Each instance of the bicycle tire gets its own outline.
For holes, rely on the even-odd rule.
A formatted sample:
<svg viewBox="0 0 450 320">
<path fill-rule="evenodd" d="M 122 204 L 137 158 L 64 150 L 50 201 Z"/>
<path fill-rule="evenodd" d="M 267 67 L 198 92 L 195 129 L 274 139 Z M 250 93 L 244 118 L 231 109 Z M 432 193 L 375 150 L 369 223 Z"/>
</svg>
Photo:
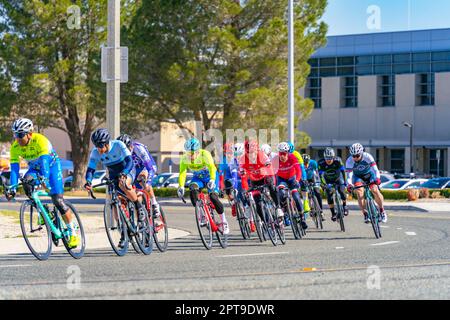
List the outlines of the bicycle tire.
<svg viewBox="0 0 450 320">
<path fill-rule="evenodd" d="M 118 256 L 124 256 L 128 252 L 130 240 L 128 234 L 128 229 L 123 217 L 122 208 L 117 204 L 110 204 L 106 203 L 104 207 L 104 224 L 108 239 L 113 250 Z M 123 240 L 123 246 L 121 249 L 118 242 L 117 245 L 113 237 L 112 231 L 116 229 L 117 228 L 118 232 Z M 106 207 L 110 208 L 111 215 L 113 215 L 113 209 L 115 208 L 118 216 L 117 222 L 117 227 L 113 224 L 110 224 L 111 219 L 117 220 L 109 214 L 109 213 Z M 111 225 L 111 230 L 109 229 Z"/>
<path fill-rule="evenodd" d="M 310 205 L 311 213 L 311 217 L 316 227 L 316 229 L 320 229 L 319 220 L 320 219 L 317 208 L 315 205 L 316 204 L 314 200 L 315 200 L 311 194 L 311 191 L 308 191 L 308 196 Z"/>
<path fill-rule="evenodd" d="M 138 217 L 139 214 L 137 210 L 134 210 L 135 217 L 134 222 L 135 220 L 136 233 L 133 238 L 135 239 L 139 248 L 144 255 L 150 255 L 153 250 L 153 240 L 154 242 L 153 233 L 154 228 L 153 223 L 153 219 L 147 211 L 144 204 L 142 204 L 142 209 L 145 210 L 144 220 L 139 222 Z"/>
<path fill-rule="evenodd" d="M 160 252 L 164 252 L 167 250 L 169 237 L 168 236 L 168 230 L 166 216 L 161 206 L 160 207 L 160 215 L 157 219 L 153 221 L 154 226 L 154 230 L 153 235 L 155 243 L 157 247 Z M 164 237 L 161 239 L 157 238 L 159 234 L 164 234 Z M 158 221 L 158 219 L 161 223 L 157 226 L 156 225 Z M 160 230 L 164 229 L 162 232 Z"/>
<path fill-rule="evenodd" d="M 141 254 L 142 252 L 134 236 L 130 233 L 130 229 L 128 229 L 128 232 L 129 244 L 130 242 L 134 250 L 137 254 Z M 129 213 L 130 224 L 131 223 L 134 227 L 135 225 L 135 217 L 134 210 L 135 212 L 134 204 L 130 203 L 127 203 L 127 209 Z"/>
<path fill-rule="evenodd" d="M 345 232 L 344 218 L 343 206 L 342 206 L 340 197 L 337 195 L 337 191 L 335 194 L 335 200 L 337 211 L 337 217 L 339 221 L 341 231 L 344 232 Z"/>
<path fill-rule="evenodd" d="M 323 230 L 323 214 L 319 204 L 319 202 L 316 196 L 317 195 L 313 195 L 313 202 L 316 209 L 318 219 L 319 227 L 320 230 Z"/>
<path fill-rule="evenodd" d="M 84 255 L 85 250 L 86 246 L 84 229 L 80 218 L 78 213 L 73 205 L 73 204 L 66 200 L 65 201 L 66 205 L 69 207 L 73 214 L 72 219 L 76 219 L 78 228 L 79 236 L 81 241 L 80 242 L 81 247 L 78 253 L 75 250 L 76 248 L 69 248 L 67 240 L 65 236 L 62 239 L 64 245 L 69 254 L 75 259 L 79 259 L 83 257 Z M 60 229 L 63 234 L 64 236 L 64 230 L 63 231 L 61 227 Z M 57 214 L 59 219 L 59 211 Z M 78 248 L 79 246 L 76 247 Z"/>
<path fill-rule="evenodd" d="M 262 242 L 266 241 L 265 237 L 264 236 L 263 224 L 257 211 L 256 204 L 252 201 L 250 204 L 251 212 L 256 229 L 259 240 Z"/>
<path fill-rule="evenodd" d="M 381 230 L 378 219 L 378 215 L 374 213 L 379 211 L 378 210 L 375 205 L 374 201 L 371 199 L 366 201 L 368 201 L 368 211 L 370 209 L 370 213 L 369 211 L 368 212 L 371 222 L 374 233 L 376 238 L 378 239 L 382 237 L 381 232 Z"/>
<path fill-rule="evenodd" d="M 30 226 L 30 233 L 34 233 L 35 231 L 42 230 L 42 224 L 39 229 L 33 230 L 33 219 L 36 215 L 36 220 L 38 216 L 38 211 L 34 204 L 34 202 L 30 200 L 22 202 L 20 209 L 20 213 L 19 215 L 20 219 L 21 231 L 27 246 L 31 252 L 38 260 L 42 261 L 46 260 L 50 257 L 52 250 L 52 241 L 50 228 L 48 223 L 46 219 L 44 219 L 44 223 L 45 231 L 48 235 L 42 234 L 42 244 L 43 250 L 41 251 L 35 247 L 37 246 L 32 244 L 30 238 L 26 230 L 26 226 L 29 222 Z M 26 209 L 28 205 L 30 208 L 29 216 L 25 214 L 27 213 Z M 32 214 L 35 208 L 35 216 Z M 28 222 L 26 220 L 28 216 Z M 47 240 L 43 239 L 47 237 Z M 45 241 L 48 243 L 45 245 Z"/>
<path fill-rule="evenodd" d="M 248 220 L 245 216 L 244 211 L 242 208 L 242 204 L 239 200 L 235 203 L 236 209 L 236 213 L 239 224 L 240 230 L 244 240 L 250 239 L 250 230 Z"/>
<path fill-rule="evenodd" d="M 207 250 L 211 250 L 212 246 L 213 237 L 210 222 L 204 210 L 202 201 L 198 201 L 196 206 L 195 207 L 195 214 L 196 222 L 200 237 L 203 244 Z M 205 225 L 204 226 L 200 225 L 202 224 L 202 217 L 204 217 L 204 221 Z M 202 229 L 206 229 L 207 232 L 208 233 L 204 235 Z"/>
<path fill-rule="evenodd" d="M 261 201 L 260 204 L 262 206 L 262 210 L 265 221 L 266 230 L 269 237 L 269 238 L 274 246 L 277 246 L 278 242 L 277 231 L 276 233 L 275 223 L 273 219 L 273 214 L 269 208 L 265 201 Z"/>
<path fill-rule="evenodd" d="M 222 247 L 224 249 L 228 247 L 228 236 L 223 233 L 224 230 L 222 221 L 219 220 L 221 219 L 216 217 L 220 215 L 218 215 L 211 207 L 211 211 L 210 212 L 212 216 L 212 218 L 218 229 L 215 233 L 215 234 L 221 248 Z"/>
<path fill-rule="evenodd" d="M 298 226 L 296 220 L 296 212 L 292 205 L 292 202 L 290 197 L 289 196 L 286 200 L 286 205 L 290 220 L 291 224 L 291 228 L 295 239 L 297 240 L 301 239 L 301 234 L 298 228 Z"/>
</svg>

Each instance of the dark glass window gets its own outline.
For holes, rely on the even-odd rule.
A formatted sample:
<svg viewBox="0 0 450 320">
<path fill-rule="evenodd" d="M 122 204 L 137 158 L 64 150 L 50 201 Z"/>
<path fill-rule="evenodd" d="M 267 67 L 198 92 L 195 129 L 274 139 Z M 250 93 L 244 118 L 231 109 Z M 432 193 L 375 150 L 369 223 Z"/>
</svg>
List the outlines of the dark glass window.
<svg viewBox="0 0 450 320">
<path fill-rule="evenodd" d="M 430 63 L 417 63 L 413 64 L 413 72 L 416 73 L 430 72 L 430 69 L 431 67 Z"/>
<path fill-rule="evenodd" d="M 441 72 L 450 71 L 450 62 L 434 62 L 432 66 L 432 72 Z"/>
<path fill-rule="evenodd" d="M 391 172 L 394 173 L 405 173 L 405 165 L 404 167 L 405 161 L 405 151 L 406 150 L 402 149 L 397 150 L 393 149 L 392 151 L 391 149 Z"/>
<path fill-rule="evenodd" d="M 450 51 L 445 51 L 447 52 L 436 52 L 432 53 L 432 61 L 450 61 Z"/>
<path fill-rule="evenodd" d="M 337 75 L 340 76 L 348 76 L 353 75 L 355 74 L 355 70 L 354 67 L 338 67 L 337 70 Z"/>
<path fill-rule="evenodd" d="M 321 98 L 322 93 L 321 84 L 321 78 L 309 78 L 308 80 L 308 84 L 307 89 L 308 87 L 307 93 L 307 97 L 311 99 L 314 103 L 314 108 L 316 109 L 320 109 L 321 107 Z"/>
<path fill-rule="evenodd" d="M 317 59 L 311 59 L 307 62 L 311 65 L 310 66 L 314 67 L 318 67 L 319 65 L 319 60 Z"/>
<path fill-rule="evenodd" d="M 409 63 L 411 62 L 411 58 L 410 54 L 397 54 L 395 55 L 394 56 L 394 63 Z"/>
<path fill-rule="evenodd" d="M 352 108 L 357 107 L 358 103 L 358 78 L 356 77 L 346 77 L 345 80 L 344 85 L 344 89 L 345 95 L 343 101 L 343 107 L 346 108 Z"/>
<path fill-rule="evenodd" d="M 374 67 L 374 73 L 377 74 L 391 74 L 392 72 L 391 67 L 393 66 L 389 65 L 379 65 Z"/>
<path fill-rule="evenodd" d="M 443 176 L 444 174 L 444 154 L 445 150 L 430 150 L 430 174 L 432 174 L 438 176 Z"/>
<path fill-rule="evenodd" d="M 392 63 L 392 56 L 390 55 L 376 55 L 374 58 L 374 63 L 377 64 L 388 64 Z"/>
<path fill-rule="evenodd" d="M 336 58 L 321 58 L 320 61 L 320 65 L 321 67 L 328 66 L 335 66 L 336 64 Z"/>
<path fill-rule="evenodd" d="M 356 74 L 359 75 L 369 75 L 373 74 L 373 67 L 371 66 L 357 66 L 356 69 Z"/>
<path fill-rule="evenodd" d="M 384 107 L 390 107 L 395 106 L 395 75 L 385 75 L 381 77 L 381 91 L 380 95 L 381 101 L 381 106 Z"/>
<path fill-rule="evenodd" d="M 319 76 L 319 68 L 311 68 L 310 75 L 310 76 L 315 77 Z"/>
<path fill-rule="evenodd" d="M 336 68 L 321 68 L 320 71 L 320 76 L 323 77 L 331 77 L 336 76 Z"/>
<path fill-rule="evenodd" d="M 393 66 L 393 73 L 396 74 L 410 73 L 411 71 L 411 65 L 409 64 L 398 64 Z"/>
<path fill-rule="evenodd" d="M 337 61 L 338 66 L 353 66 L 354 64 L 354 57 L 339 57 Z"/>
<path fill-rule="evenodd" d="M 433 106 L 435 103 L 435 74 L 433 73 L 426 73 L 424 74 L 419 74 L 418 77 L 418 88 L 417 88 L 419 104 L 421 106 Z"/>
<path fill-rule="evenodd" d="M 373 56 L 357 56 L 356 59 L 356 64 L 359 65 L 369 65 L 373 64 Z"/>
<path fill-rule="evenodd" d="M 417 53 L 413 54 L 413 62 L 429 62 L 430 60 L 430 53 Z"/>
</svg>

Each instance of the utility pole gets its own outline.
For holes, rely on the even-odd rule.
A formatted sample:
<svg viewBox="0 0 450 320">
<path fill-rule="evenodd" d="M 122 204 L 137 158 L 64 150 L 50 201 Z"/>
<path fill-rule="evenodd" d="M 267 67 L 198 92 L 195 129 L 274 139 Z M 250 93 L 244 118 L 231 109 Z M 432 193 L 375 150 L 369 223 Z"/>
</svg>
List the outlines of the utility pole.
<svg viewBox="0 0 450 320">
<path fill-rule="evenodd" d="M 410 168 L 410 175 L 412 176 L 414 173 L 414 163 L 413 154 L 414 156 L 413 149 L 413 126 L 412 124 L 407 122 L 403 122 L 403 124 L 404 126 L 409 128 L 410 130 Z"/>
<path fill-rule="evenodd" d="M 294 108 L 295 110 L 294 101 L 294 11 L 293 4 L 294 0 L 288 0 L 289 5 L 288 12 L 288 140 L 294 143 Z"/>
<path fill-rule="evenodd" d="M 111 51 L 111 59 L 108 60 L 108 69 L 112 71 L 112 78 L 107 80 L 107 106 L 106 115 L 107 127 L 113 139 L 120 135 L 120 87 L 121 65 L 120 33 L 120 0 L 108 0 L 108 28 L 107 45 Z"/>
</svg>

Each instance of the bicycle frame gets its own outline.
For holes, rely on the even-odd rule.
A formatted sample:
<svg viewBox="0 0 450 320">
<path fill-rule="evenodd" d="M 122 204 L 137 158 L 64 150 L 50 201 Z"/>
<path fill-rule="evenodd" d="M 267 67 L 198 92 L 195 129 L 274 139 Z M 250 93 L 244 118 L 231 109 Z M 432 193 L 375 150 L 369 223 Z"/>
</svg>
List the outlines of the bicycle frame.
<svg viewBox="0 0 450 320">
<path fill-rule="evenodd" d="M 203 202 L 202 203 L 203 208 L 204 208 L 211 227 L 212 232 L 217 232 L 219 229 L 211 215 L 210 208 L 213 209 L 215 209 L 214 205 L 211 201 L 208 195 L 207 197 L 203 192 L 200 192 L 199 195 L 199 201 Z"/>
</svg>

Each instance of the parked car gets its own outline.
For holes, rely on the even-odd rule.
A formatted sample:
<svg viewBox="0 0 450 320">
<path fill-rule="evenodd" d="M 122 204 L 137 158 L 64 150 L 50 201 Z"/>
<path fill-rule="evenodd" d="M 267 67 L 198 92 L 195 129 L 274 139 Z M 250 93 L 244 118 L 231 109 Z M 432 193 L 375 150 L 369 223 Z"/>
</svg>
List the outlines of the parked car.
<svg viewBox="0 0 450 320">
<path fill-rule="evenodd" d="M 178 188 L 178 185 L 179 173 L 174 173 L 172 174 L 168 174 L 171 175 L 167 178 L 161 183 L 160 183 L 155 187 L 158 188 Z M 193 177 L 193 174 L 191 173 L 187 173 L 186 181 L 185 185 L 186 189 L 190 183 Z"/>
<path fill-rule="evenodd" d="M 10 181 L 10 173 L 12 173 L 8 170 L 9 171 L 3 171 L 2 170 L 1 175 L 7 179 L 7 183 L 11 182 Z M 19 172 L 19 177 L 23 177 L 24 175 L 28 170 L 29 169 L 20 169 Z"/>
<path fill-rule="evenodd" d="M 92 185 L 94 185 L 102 183 L 102 179 L 107 175 L 107 170 L 99 170 L 95 172 L 93 176 Z M 70 188 L 72 185 L 73 180 L 73 176 L 69 176 L 63 180 L 64 187 Z"/>
<path fill-rule="evenodd" d="M 385 183 L 381 184 L 380 188 L 382 189 L 391 190 L 405 190 L 409 189 L 420 188 L 422 184 L 429 180 L 425 179 L 397 179 L 395 180 L 389 181 Z"/>
<path fill-rule="evenodd" d="M 421 186 L 422 188 L 435 189 L 445 189 L 450 188 L 450 178 L 448 177 L 444 178 L 437 178 L 431 179 L 426 182 Z"/>
<path fill-rule="evenodd" d="M 389 172 L 384 171 L 380 171 L 380 177 L 381 183 L 385 183 L 389 181 L 395 180 L 395 179 L 394 175 L 389 173 Z"/>
<path fill-rule="evenodd" d="M 170 178 L 173 174 L 174 173 L 161 173 L 154 177 L 153 176 L 152 183 L 152 187 L 157 188 L 161 188 L 166 180 Z"/>
</svg>

